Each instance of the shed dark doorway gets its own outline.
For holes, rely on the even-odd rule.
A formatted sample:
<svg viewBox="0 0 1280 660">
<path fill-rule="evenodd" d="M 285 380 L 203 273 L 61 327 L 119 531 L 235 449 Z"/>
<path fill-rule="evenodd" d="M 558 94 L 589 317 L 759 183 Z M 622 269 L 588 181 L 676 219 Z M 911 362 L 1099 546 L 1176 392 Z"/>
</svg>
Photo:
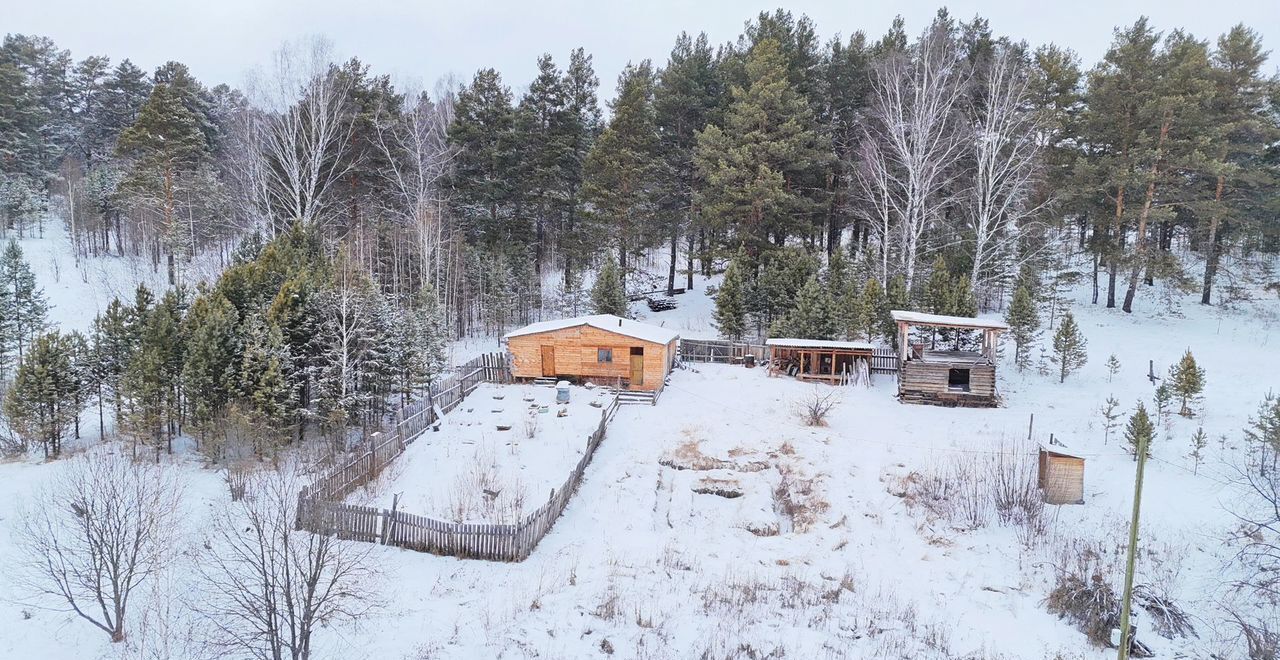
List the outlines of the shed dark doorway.
<svg viewBox="0 0 1280 660">
<path fill-rule="evenodd" d="M 949 369 L 948 378 L 948 390 L 953 391 L 967 392 L 970 391 L 970 369 Z"/>
</svg>

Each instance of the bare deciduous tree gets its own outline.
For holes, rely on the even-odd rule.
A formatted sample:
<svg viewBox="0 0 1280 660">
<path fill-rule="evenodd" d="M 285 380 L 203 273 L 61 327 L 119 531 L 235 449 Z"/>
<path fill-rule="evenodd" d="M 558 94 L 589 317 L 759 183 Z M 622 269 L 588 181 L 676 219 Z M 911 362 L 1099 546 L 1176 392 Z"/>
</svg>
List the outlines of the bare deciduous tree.
<svg viewBox="0 0 1280 660">
<path fill-rule="evenodd" d="M 900 267 L 909 290 L 914 284 L 917 264 L 926 230 L 942 216 L 943 209 L 954 202 L 953 181 L 957 174 L 956 164 L 965 153 L 965 141 L 958 125 L 959 111 L 970 77 L 968 69 L 945 26 L 935 23 L 909 51 L 889 53 L 873 68 L 869 120 L 864 138 L 875 143 L 876 149 L 863 149 L 862 156 L 873 160 L 862 167 L 871 173 L 873 198 L 886 204 L 898 231 Z"/>
<path fill-rule="evenodd" d="M 158 466 L 132 463 L 125 455 L 97 452 L 70 460 L 63 473 L 52 482 L 21 515 L 16 537 L 25 557 L 19 580 L 42 599 L 64 606 L 109 635 L 113 643 L 125 640 L 127 612 L 135 589 L 162 571 L 175 546 L 176 512 L 180 509 L 183 489 L 171 470 Z"/>
<path fill-rule="evenodd" d="M 396 120 L 378 123 L 376 137 L 385 165 L 383 173 L 395 198 L 395 207 L 389 210 L 412 228 L 422 262 L 421 275 L 423 284 L 441 290 L 442 260 L 445 232 L 442 195 L 437 183 L 444 174 L 453 153 L 447 142 L 447 129 L 453 114 L 454 91 L 451 87 L 442 85 L 434 101 L 426 94 L 406 94 L 406 103 Z"/>
<path fill-rule="evenodd" d="M 251 188 L 263 190 L 276 216 L 310 225 L 322 221 L 325 204 L 333 188 L 352 167 L 351 160 L 344 157 L 354 129 L 354 114 L 346 111 L 350 82 L 349 77 L 334 74 L 331 43 L 322 38 L 313 38 L 300 46 L 287 43 L 274 54 L 271 71 L 250 81 L 250 96 L 262 112 L 251 115 L 255 124 L 246 128 L 247 145 L 262 162 L 246 173 L 263 179 Z"/>
<path fill-rule="evenodd" d="M 1044 207 L 1045 201 L 1035 205 L 1031 200 L 1039 176 L 1041 146 L 1037 119 L 1029 107 L 1028 68 L 1009 46 L 1002 45 L 997 47 L 982 75 L 981 101 L 972 111 L 970 145 L 973 164 L 972 179 L 964 214 L 972 247 L 971 288 L 979 296 L 985 283 L 1005 281 L 1015 269 L 1019 237 L 1029 221 Z"/>
<path fill-rule="evenodd" d="M 245 497 L 216 516 L 210 530 L 209 549 L 197 566 L 206 589 L 196 606 L 211 627 L 210 647 L 230 653 L 269 660 L 306 660 L 312 656 L 312 635 L 319 627 L 353 622 L 375 607 L 375 594 L 370 582 L 377 577 L 367 558 L 371 545 L 344 542 L 331 535 L 321 535 L 295 529 L 295 509 L 300 482 L 290 471 L 261 473 L 254 478 Z"/>
</svg>

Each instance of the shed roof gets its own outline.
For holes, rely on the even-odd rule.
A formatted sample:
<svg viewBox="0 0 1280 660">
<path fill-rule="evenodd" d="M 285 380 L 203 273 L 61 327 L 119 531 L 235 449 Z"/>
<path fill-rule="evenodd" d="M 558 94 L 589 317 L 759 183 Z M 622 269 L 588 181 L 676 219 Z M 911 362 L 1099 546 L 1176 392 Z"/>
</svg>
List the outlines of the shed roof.
<svg viewBox="0 0 1280 660">
<path fill-rule="evenodd" d="M 1051 445 L 1040 443 L 1040 449 L 1048 454 L 1058 456 L 1082 460 L 1086 458 L 1084 455 L 1068 450 L 1067 448 L 1061 445 Z"/>
<path fill-rule="evenodd" d="M 1008 323 L 997 319 L 981 319 L 970 317 L 963 317 L 942 315 L 896 310 L 891 310 L 891 316 L 895 322 L 905 322 L 915 325 L 929 325 L 983 329 L 992 329 L 1005 330 L 1009 329 Z"/>
<path fill-rule="evenodd" d="M 768 338 L 765 345 L 798 348 L 824 348 L 854 350 L 873 350 L 875 346 L 867 342 L 853 341 L 842 341 L 796 338 Z"/>
<path fill-rule="evenodd" d="M 667 344 L 679 337 L 678 333 L 670 329 L 626 319 L 610 314 L 600 314 L 534 323 L 504 335 L 503 339 L 555 331 L 584 325 L 657 344 Z"/>
</svg>

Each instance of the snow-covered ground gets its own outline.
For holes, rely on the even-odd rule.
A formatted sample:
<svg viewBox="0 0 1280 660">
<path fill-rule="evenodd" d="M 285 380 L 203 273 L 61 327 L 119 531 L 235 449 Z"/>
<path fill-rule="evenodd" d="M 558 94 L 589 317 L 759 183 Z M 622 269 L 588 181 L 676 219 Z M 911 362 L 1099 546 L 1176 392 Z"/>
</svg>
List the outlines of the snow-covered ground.
<svg viewBox="0 0 1280 660">
<path fill-rule="evenodd" d="M 1229 309 L 1199 306 L 1192 295 L 1164 298 L 1144 289 L 1132 315 L 1087 304 L 1087 290 L 1072 293 L 1071 306 L 1089 343 L 1089 363 L 1066 381 L 1011 367 L 1011 349 L 998 375 L 1005 406 L 992 410 L 908 406 L 896 403 L 892 377 L 878 376 L 872 389 L 842 388 L 826 428 L 803 427 L 794 408 L 821 388 L 739 367 L 700 364 L 675 372 L 658 405 L 622 407 L 566 511 L 527 562 L 513 564 L 470 561 L 370 545 L 383 606 L 355 628 L 324 628 L 316 642 L 318 657 L 439 658 L 861 658 L 1110 658 L 1115 653 L 1090 647 L 1083 634 L 1045 608 L 1055 569 L 1096 550 L 1099 565 L 1117 567 L 1131 503 L 1134 464 L 1115 431 L 1105 443 L 1099 406 L 1114 395 L 1127 418 L 1137 400 L 1151 401 L 1148 359 L 1159 376 L 1190 347 L 1206 373 L 1205 397 L 1192 420 L 1173 415 L 1160 425 L 1146 477 L 1138 582 L 1158 585 L 1192 616 L 1198 638 L 1166 640 L 1154 634 L 1139 608 L 1141 637 L 1164 657 L 1241 657 L 1224 640 L 1234 634 L 1217 607 L 1228 594 L 1236 496 L 1227 465 L 1243 451 L 1242 428 L 1268 390 L 1280 386 L 1280 306 L 1274 298 Z M 536 500 L 572 461 L 597 417 L 589 393 L 575 389 L 569 417 L 542 414 L 537 439 L 526 440 L 519 415 L 526 389 L 506 386 L 500 402 L 487 387 L 471 396 L 439 432 L 418 440 L 371 495 L 383 507 L 394 492 L 404 492 L 405 508 L 426 514 L 485 451 L 503 475 L 519 474 Z M 1011 454 L 1028 457 L 1050 434 L 1087 458 L 1084 506 L 1050 507 L 1038 531 L 990 519 L 976 528 L 939 514 L 918 496 L 928 478 Z M 0 658 L 117 658 L 123 649 L 72 615 L 35 608 L 7 571 L 0 573 Z M 184 551 L 172 583 L 181 594 L 212 512 L 228 505 L 221 475 L 184 456 L 173 461 L 187 483 Z M 0 566 L 11 566 L 20 558 L 11 533 L 17 509 L 64 467 L 32 459 L 0 464 Z M 680 329 L 685 336 L 714 336 L 704 278 L 692 292 L 679 297 L 677 311 L 644 314 L 646 321 Z M 1189 459 L 1191 435 L 1202 426 L 1210 439 L 1202 466 Z M 454 363 L 494 346 L 490 337 L 455 348 Z M 492 425 L 510 410 L 513 430 L 499 433 Z M 1112 379 L 1104 364 L 1113 353 L 1123 365 Z M 554 395 L 551 389 L 529 388 L 535 397 Z M 1031 415 L 1035 416 L 1032 443 L 1026 438 Z"/>
<path fill-rule="evenodd" d="M 461 522 L 509 523 L 537 508 L 552 488 L 560 488 L 583 454 L 589 437 L 601 421 L 602 407 L 612 398 L 603 388 L 570 387 L 570 404 L 556 404 L 556 388 L 530 385 L 506 385 L 481 383 L 465 401 L 443 418 L 438 431 L 422 434 L 373 484 L 351 496 L 352 502 L 390 508 L 393 496 L 398 494 L 400 511 Z"/>
<path fill-rule="evenodd" d="M 144 284 L 156 292 L 168 289 L 167 274 L 162 265 L 157 269 L 147 256 L 126 255 L 122 257 L 113 255 L 82 257 L 77 264 L 67 231 L 59 222 L 51 221 L 45 228 L 44 236 L 32 235 L 22 238 L 11 235 L 19 244 L 50 304 L 48 320 L 63 330 L 87 330 L 96 315 L 103 311 L 113 298 L 132 299 L 138 284 Z M 189 266 L 187 278 L 192 283 L 214 277 L 220 270 L 216 255 L 207 255 Z"/>
</svg>

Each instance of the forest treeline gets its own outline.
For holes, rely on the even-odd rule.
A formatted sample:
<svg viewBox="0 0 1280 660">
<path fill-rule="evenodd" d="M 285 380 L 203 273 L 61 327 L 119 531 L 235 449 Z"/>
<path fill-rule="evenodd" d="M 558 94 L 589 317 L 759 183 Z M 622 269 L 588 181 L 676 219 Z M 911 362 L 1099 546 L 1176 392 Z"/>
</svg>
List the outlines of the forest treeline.
<svg viewBox="0 0 1280 660">
<path fill-rule="evenodd" d="M 358 59 L 337 62 L 323 39 L 286 46 L 240 87 L 203 84 L 179 61 L 148 70 L 97 54 L 78 61 L 48 38 L 10 34 L 0 47 L 0 228 L 20 238 L 64 222 L 78 256 L 144 259 L 172 286 L 112 304 L 87 335 L 45 335 L 16 295 L 2 294 L 5 370 L 19 379 L 27 354 L 82 361 L 98 402 L 150 443 L 165 444 L 184 423 L 203 424 L 246 409 L 284 438 L 370 421 L 439 371 L 439 342 L 596 307 L 624 308 L 621 292 L 695 286 L 695 277 L 723 273 L 715 321 L 728 337 L 785 332 L 828 337 L 893 337 L 884 320 L 888 306 L 967 314 L 1004 307 L 1021 286 L 1041 304 L 1074 279 L 1093 279 L 1093 302 L 1132 311 L 1140 287 L 1159 284 L 1200 294 L 1205 305 L 1248 295 L 1280 244 L 1275 187 L 1280 166 L 1280 91 L 1259 35 L 1243 24 L 1207 40 L 1179 28 L 1161 33 L 1144 18 L 1117 29 L 1105 57 L 1087 70 L 1070 48 L 995 35 L 985 19 L 957 20 L 943 10 L 914 37 L 899 18 L 882 34 L 820 37 L 812 20 L 781 10 L 753 17 L 735 41 L 713 46 L 705 35 L 680 34 L 667 60 L 629 63 L 604 105 L 590 54 L 576 48 L 560 63 L 544 54 L 528 87 L 516 94 L 493 68 L 427 91 L 397 86 Z M 211 282 L 194 275 L 202 259 L 224 273 Z M 47 425 L 72 417 L 12 408 Z"/>
<path fill-rule="evenodd" d="M 1131 310 L 1138 285 L 1162 279 L 1198 286 L 1207 305 L 1225 268 L 1250 253 L 1277 248 L 1273 185 L 1277 166 L 1277 91 L 1259 35 L 1243 25 L 1207 41 L 1181 29 L 1160 33 L 1145 18 L 1118 29 L 1103 59 L 1087 71 L 1072 50 L 994 35 L 985 19 L 956 20 L 943 11 L 913 39 L 900 19 L 878 38 L 859 32 L 822 41 L 812 20 L 780 10 L 753 18 L 736 41 L 713 46 L 704 35 L 680 34 L 666 62 L 638 61 L 623 69 L 605 113 L 589 53 L 574 49 L 561 68 L 550 54 L 537 58 L 538 75 L 518 96 L 494 69 L 481 69 L 466 83 L 442 82 L 432 93 L 399 88 L 356 58 L 337 64 L 322 41 L 287 47 L 241 88 L 203 85 L 182 63 L 168 62 L 149 74 L 130 62 L 96 55 L 78 61 L 47 38 L 8 35 L 0 58 L 0 213 L 7 231 L 37 232 L 48 217 L 66 219 L 81 254 L 141 254 L 180 283 L 186 262 L 211 249 L 225 256 L 248 233 L 278 234 L 294 222 L 317 226 L 330 244 L 341 242 L 384 290 L 407 297 L 427 285 L 437 291 L 455 334 L 490 332 L 546 314 L 580 293 L 582 276 L 610 255 L 632 287 L 693 285 L 694 274 L 710 275 L 741 248 L 751 280 L 788 245 L 808 254 L 842 252 L 885 288 L 896 274 L 914 298 L 940 255 L 951 275 L 967 277 L 979 308 L 999 307 L 1022 263 L 1044 259 L 1045 244 L 1068 233 L 1093 259 L 1099 300 Z M 1170 256 L 1175 244 L 1195 252 L 1195 270 Z M 666 282 L 640 282 L 659 261 L 667 265 Z"/>
</svg>

